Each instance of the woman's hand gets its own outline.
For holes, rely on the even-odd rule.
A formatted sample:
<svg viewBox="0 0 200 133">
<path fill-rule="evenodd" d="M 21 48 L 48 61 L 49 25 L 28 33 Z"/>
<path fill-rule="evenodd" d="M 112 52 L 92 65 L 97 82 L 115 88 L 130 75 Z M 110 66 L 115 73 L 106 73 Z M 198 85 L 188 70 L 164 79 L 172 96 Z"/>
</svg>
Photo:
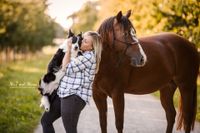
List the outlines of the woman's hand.
<svg viewBox="0 0 200 133">
<path fill-rule="evenodd" d="M 67 45 L 66 44 L 67 49 L 66 47 L 67 51 L 66 50 L 65 55 L 62 61 L 62 70 L 65 71 L 66 69 L 66 67 L 70 60 L 70 56 L 72 44 L 72 38 L 67 39 L 67 43 L 66 41 Z"/>
<path fill-rule="evenodd" d="M 67 39 L 67 48 L 69 51 L 67 52 L 70 52 L 72 45 L 72 38 L 68 38 L 70 39 Z"/>
</svg>

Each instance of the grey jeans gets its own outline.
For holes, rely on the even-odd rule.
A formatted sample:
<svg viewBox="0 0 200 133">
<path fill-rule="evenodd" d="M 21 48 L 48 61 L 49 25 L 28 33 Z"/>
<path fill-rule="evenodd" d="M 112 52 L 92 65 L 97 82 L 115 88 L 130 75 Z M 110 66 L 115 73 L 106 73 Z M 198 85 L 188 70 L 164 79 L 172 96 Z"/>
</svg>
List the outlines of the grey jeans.
<svg viewBox="0 0 200 133">
<path fill-rule="evenodd" d="M 86 105 L 85 101 L 80 98 L 80 97 L 76 95 L 72 95 L 65 98 L 60 98 L 56 95 L 54 100 L 51 102 L 50 111 L 51 112 L 44 112 L 44 113 L 41 119 L 41 124 L 43 129 L 43 133 L 55 133 L 54 127 L 53 126 L 53 122 L 61 116 L 63 121 L 64 126 L 66 131 L 66 133 L 77 133 L 77 125 L 80 113 L 85 106 Z"/>
<path fill-rule="evenodd" d="M 79 116 L 81 112 L 85 106 L 86 105 L 85 101 L 80 98 L 80 97 L 76 95 L 72 95 L 64 98 L 61 98 L 61 115 L 65 130 L 66 130 L 66 133 L 77 133 L 77 125 L 79 118 Z"/>
</svg>

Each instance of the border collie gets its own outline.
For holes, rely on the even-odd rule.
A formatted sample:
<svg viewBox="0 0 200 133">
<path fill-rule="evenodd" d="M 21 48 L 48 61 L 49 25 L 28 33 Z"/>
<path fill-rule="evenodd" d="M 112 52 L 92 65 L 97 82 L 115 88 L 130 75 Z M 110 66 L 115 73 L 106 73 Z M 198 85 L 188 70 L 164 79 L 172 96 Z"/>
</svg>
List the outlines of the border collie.
<svg viewBox="0 0 200 133">
<path fill-rule="evenodd" d="M 49 63 L 47 73 L 40 79 L 38 88 L 42 96 L 41 101 L 40 107 L 44 107 L 45 111 L 50 111 L 50 104 L 56 95 L 56 91 L 59 85 L 59 83 L 62 77 L 64 76 L 65 72 L 61 70 L 62 59 L 64 58 L 65 53 L 67 50 L 67 38 L 60 46 L 59 48 Z M 80 48 L 83 37 L 82 39 L 82 33 L 81 33 L 76 36 L 69 29 L 69 33 L 68 38 L 72 37 L 71 57 L 71 60 L 75 60 L 76 57 L 83 54 L 80 49 Z"/>
</svg>

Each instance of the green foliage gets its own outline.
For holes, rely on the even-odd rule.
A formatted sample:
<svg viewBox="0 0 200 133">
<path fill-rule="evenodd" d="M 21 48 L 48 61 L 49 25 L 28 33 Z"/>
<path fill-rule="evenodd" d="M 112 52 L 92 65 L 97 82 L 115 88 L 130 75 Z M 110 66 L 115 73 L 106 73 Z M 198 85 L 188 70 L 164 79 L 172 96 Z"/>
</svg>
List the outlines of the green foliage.
<svg viewBox="0 0 200 133">
<path fill-rule="evenodd" d="M 67 18 L 72 18 L 73 22 L 73 24 L 71 28 L 74 30 L 72 31 L 78 32 L 76 33 L 83 32 L 90 30 L 93 30 L 94 25 L 97 20 L 97 7 L 98 3 L 96 2 L 88 1 L 88 3 L 87 1 L 79 11 L 74 13 Z"/>
<path fill-rule="evenodd" d="M 29 51 L 35 51 L 39 49 L 45 45 L 48 45 L 52 43 L 52 40 L 54 36 L 54 28 L 53 30 L 54 23 L 50 18 L 50 17 L 45 14 L 46 6 L 47 8 L 46 1 L 47 0 L 25 0 L 27 1 L 19 0 L 1 0 L 0 3 L 0 50 L 3 50 L 8 47 L 15 50 L 20 51 L 28 50 Z"/>
<path fill-rule="evenodd" d="M 177 1 L 170 1 L 164 5 L 165 4 L 154 3 L 155 9 L 154 17 L 159 23 L 161 20 L 162 19 L 166 19 L 166 23 L 164 24 L 162 29 L 165 31 L 172 31 L 181 35 L 188 39 L 194 43 L 198 46 L 200 46 L 200 22 L 199 24 L 200 18 L 200 1 L 196 0 L 190 0 L 188 1 L 181 0 Z M 165 8 L 162 7 L 165 6 Z"/>
<path fill-rule="evenodd" d="M 45 74 L 47 63 L 50 59 L 50 57 L 48 56 L 42 56 L 44 57 L 38 59 L 38 57 L 30 60 L 24 61 L 20 61 L 13 63 L 6 64 L 2 64 L 0 67 L 0 123 L 0 132 L 3 133 L 29 133 L 33 132 L 33 131 L 37 125 L 41 115 L 42 110 L 39 106 L 40 100 L 40 95 L 37 89 L 37 86 L 39 79 L 44 72 Z"/>
</svg>

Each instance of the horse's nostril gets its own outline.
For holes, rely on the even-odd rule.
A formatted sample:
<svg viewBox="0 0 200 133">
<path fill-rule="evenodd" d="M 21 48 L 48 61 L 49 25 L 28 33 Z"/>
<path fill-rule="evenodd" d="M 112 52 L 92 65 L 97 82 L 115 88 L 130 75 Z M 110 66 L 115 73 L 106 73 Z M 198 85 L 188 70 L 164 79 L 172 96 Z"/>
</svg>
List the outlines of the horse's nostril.
<svg viewBox="0 0 200 133">
<path fill-rule="evenodd" d="M 142 64 L 144 61 L 144 57 L 142 57 L 140 61 Z"/>
</svg>

